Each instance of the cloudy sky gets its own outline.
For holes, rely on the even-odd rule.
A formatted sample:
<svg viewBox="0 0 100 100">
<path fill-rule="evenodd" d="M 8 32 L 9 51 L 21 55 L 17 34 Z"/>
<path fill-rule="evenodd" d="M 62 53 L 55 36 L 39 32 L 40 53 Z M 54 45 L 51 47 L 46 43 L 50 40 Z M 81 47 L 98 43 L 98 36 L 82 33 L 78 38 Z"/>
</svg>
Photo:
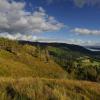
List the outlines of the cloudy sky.
<svg viewBox="0 0 100 100">
<path fill-rule="evenodd" d="M 100 45 L 100 0 L 0 0 L 0 36 L 2 37 L 6 37 L 12 39 L 16 39 L 33 41 L 37 41 L 56 42 L 62 42 L 74 44 L 83 45 Z"/>
</svg>

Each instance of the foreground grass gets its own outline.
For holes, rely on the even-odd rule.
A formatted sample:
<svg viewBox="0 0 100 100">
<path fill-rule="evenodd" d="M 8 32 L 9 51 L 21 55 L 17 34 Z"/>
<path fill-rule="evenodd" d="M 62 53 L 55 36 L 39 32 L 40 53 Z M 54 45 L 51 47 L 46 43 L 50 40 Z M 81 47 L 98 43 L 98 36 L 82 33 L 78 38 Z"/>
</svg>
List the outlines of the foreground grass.
<svg viewBox="0 0 100 100">
<path fill-rule="evenodd" d="M 7 78 L 0 78 L 0 100 L 100 100 L 100 84 L 96 83 L 89 82 L 85 81 L 66 80 L 47 79 L 41 78 L 23 78 L 19 79 Z"/>
</svg>

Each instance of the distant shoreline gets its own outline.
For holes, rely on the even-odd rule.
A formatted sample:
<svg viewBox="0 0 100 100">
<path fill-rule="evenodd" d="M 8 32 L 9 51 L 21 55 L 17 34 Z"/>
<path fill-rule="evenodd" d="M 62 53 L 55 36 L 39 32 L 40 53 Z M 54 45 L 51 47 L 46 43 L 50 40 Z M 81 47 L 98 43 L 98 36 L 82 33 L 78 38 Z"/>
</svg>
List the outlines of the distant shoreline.
<svg viewBox="0 0 100 100">
<path fill-rule="evenodd" d="M 85 48 L 91 51 L 100 51 L 100 49 L 92 48 L 87 48 L 89 47 Z"/>
</svg>

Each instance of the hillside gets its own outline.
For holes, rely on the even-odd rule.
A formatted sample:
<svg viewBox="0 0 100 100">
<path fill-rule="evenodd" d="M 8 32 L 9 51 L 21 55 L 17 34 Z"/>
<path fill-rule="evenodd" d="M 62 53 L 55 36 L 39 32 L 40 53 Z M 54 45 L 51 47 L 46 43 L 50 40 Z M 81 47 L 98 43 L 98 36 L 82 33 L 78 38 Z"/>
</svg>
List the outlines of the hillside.
<svg viewBox="0 0 100 100">
<path fill-rule="evenodd" d="M 0 76 L 15 77 L 23 77 L 27 76 L 28 78 L 28 76 L 37 77 L 35 76 L 44 77 L 57 78 L 66 77 L 66 72 L 56 63 L 51 59 L 50 58 L 50 62 L 46 62 L 44 53 L 43 56 L 43 58 L 41 59 L 38 57 L 37 58 L 36 55 L 37 54 L 37 56 L 38 56 L 38 53 L 37 53 L 35 54 L 36 50 L 36 47 L 35 46 L 31 46 L 26 44 L 27 45 L 20 45 L 18 42 L 14 41 L 13 41 L 6 39 L 1 38 L 0 41 Z"/>
<path fill-rule="evenodd" d="M 67 44 L 61 43 L 43 43 L 35 42 L 23 41 L 19 41 L 11 40 L 3 38 L 0 38 L 0 100 L 99 100 L 100 96 L 100 84 L 99 86 L 100 78 L 100 60 L 96 53 L 88 50 L 86 48 L 76 45 Z"/>
<path fill-rule="evenodd" d="M 85 80 L 96 81 L 100 81 L 100 53 L 95 51 L 91 51 L 87 49 L 84 47 L 76 45 L 63 43 L 44 43 L 24 41 L 19 41 L 19 43 L 23 45 L 27 44 L 33 46 L 38 47 L 39 50 L 40 48 L 40 52 L 41 54 L 41 50 L 47 50 L 49 54 L 49 57 L 63 68 L 67 73 L 67 78 L 72 79 Z"/>
<path fill-rule="evenodd" d="M 19 41 L 15 41 L 7 39 L 1 38 L 0 39 L 0 76 L 15 77 L 13 78 L 20 77 L 26 77 L 30 76 L 35 77 L 56 78 L 65 78 L 83 80 L 95 81 L 99 82 L 100 80 L 100 60 L 94 55 L 95 54 L 91 55 L 91 51 L 88 50 L 83 47 L 77 45 L 73 45 L 61 43 L 41 43 L 35 42 Z"/>
</svg>

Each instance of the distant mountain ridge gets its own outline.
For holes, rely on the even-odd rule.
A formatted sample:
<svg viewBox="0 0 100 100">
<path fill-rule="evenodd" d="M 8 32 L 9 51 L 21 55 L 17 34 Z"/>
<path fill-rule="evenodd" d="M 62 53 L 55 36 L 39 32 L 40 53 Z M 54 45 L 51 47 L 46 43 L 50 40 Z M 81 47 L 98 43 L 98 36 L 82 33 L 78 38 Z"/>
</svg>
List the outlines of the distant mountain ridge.
<svg viewBox="0 0 100 100">
<path fill-rule="evenodd" d="M 86 47 L 78 45 L 73 44 L 61 43 L 54 42 L 50 43 L 44 42 L 38 42 L 24 41 L 19 41 L 19 43 L 24 44 L 34 45 L 34 46 L 38 45 L 43 46 L 48 46 L 46 45 L 50 46 L 59 47 L 66 50 L 66 49 L 70 49 L 70 50 L 78 52 L 87 54 L 92 55 L 100 55 L 100 52 L 98 51 L 93 51 L 87 48 L 96 49 L 98 49 L 95 47 Z M 98 47 L 99 50 L 100 48 L 100 47 Z"/>
</svg>

